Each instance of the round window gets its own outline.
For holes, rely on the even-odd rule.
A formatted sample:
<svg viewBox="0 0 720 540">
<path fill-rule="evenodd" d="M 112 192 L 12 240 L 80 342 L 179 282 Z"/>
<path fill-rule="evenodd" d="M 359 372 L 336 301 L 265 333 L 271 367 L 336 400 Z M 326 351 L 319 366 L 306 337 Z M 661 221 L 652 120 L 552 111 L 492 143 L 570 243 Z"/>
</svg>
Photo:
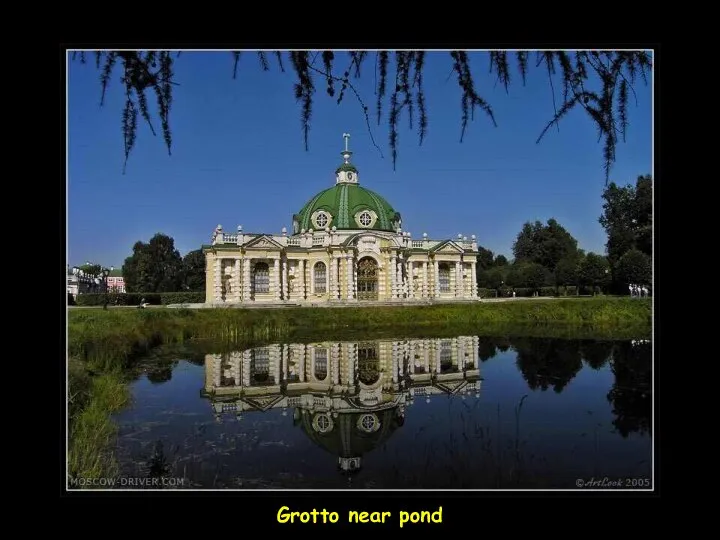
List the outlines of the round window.
<svg viewBox="0 0 720 540">
<path fill-rule="evenodd" d="M 323 211 L 316 216 L 315 222 L 318 227 L 319 228 L 323 228 L 327 226 L 329 222 L 327 214 L 326 215 Z"/>
<path fill-rule="evenodd" d="M 333 426 L 332 420 L 328 414 L 323 413 L 319 413 L 314 417 L 313 422 L 313 426 L 316 431 L 322 433 L 326 433 L 332 430 Z"/>
<path fill-rule="evenodd" d="M 362 226 L 367 227 L 372 223 L 372 217 L 370 213 L 366 211 L 361 213 L 359 217 L 359 221 Z"/>
<path fill-rule="evenodd" d="M 370 433 L 379 430 L 379 420 L 375 414 L 364 414 L 359 418 L 357 425 L 358 428 L 367 433 Z"/>
</svg>

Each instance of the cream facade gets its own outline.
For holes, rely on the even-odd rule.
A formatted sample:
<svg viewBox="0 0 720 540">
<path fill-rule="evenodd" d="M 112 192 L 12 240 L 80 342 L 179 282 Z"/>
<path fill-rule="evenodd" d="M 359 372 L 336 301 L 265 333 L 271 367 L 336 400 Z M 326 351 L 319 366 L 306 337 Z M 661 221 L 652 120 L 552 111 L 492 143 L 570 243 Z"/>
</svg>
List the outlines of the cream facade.
<svg viewBox="0 0 720 540">
<path fill-rule="evenodd" d="M 314 442 L 336 456 L 339 470 L 343 472 L 355 472 L 361 468 L 363 455 L 384 442 L 404 421 L 406 410 L 418 398 L 429 402 L 432 395 L 454 395 L 479 398 L 482 380 L 479 369 L 479 338 L 475 336 L 460 336 L 447 339 L 384 340 L 364 342 L 328 342 L 305 344 L 278 344 L 225 354 L 206 355 L 204 396 L 210 400 L 218 421 L 229 415 L 237 419 L 248 413 L 259 413 L 274 409 L 282 409 L 284 417 L 291 408 L 293 422 Z"/>
<path fill-rule="evenodd" d="M 292 303 L 307 304 L 327 302 L 340 303 L 363 301 L 420 302 L 477 299 L 476 266 L 478 247 L 475 236 L 432 241 L 424 233 L 421 239 L 412 239 L 410 232 L 403 232 L 401 216 L 384 198 L 360 185 L 358 169 L 350 162 L 346 133 L 346 147 L 342 154 L 345 160 L 336 171 L 336 185 L 313 196 L 293 218 L 293 230 L 289 233 L 284 227 L 280 234 L 245 233 L 240 225 L 236 231 L 227 232 L 219 224 L 213 233 L 211 244 L 203 246 L 206 259 L 206 303 L 215 305 L 261 303 Z"/>
</svg>

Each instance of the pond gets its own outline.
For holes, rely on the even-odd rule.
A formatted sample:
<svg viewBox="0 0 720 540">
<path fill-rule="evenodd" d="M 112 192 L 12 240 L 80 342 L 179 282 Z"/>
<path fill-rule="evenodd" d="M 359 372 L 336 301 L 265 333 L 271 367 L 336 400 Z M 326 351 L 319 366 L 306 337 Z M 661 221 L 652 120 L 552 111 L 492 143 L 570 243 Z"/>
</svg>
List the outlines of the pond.
<svg viewBox="0 0 720 540">
<path fill-rule="evenodd" d="M 245 350 L 150 359 L 142 363 L 142 375 L 130 385 L 134 403 L 115 418 L 120 427 L 116 453 L 127 487 L 133 479 L 164 478 L 160 486 L 208 489 L 532 489 L 592 487 L 652 488 L 652 344 L 648 341 L 600 341 L 535 338 L 493 338 L 464 335 L 451 338 L 407 339 L 370 339 L 348 342 L 281 343 Z"/>
</svg>

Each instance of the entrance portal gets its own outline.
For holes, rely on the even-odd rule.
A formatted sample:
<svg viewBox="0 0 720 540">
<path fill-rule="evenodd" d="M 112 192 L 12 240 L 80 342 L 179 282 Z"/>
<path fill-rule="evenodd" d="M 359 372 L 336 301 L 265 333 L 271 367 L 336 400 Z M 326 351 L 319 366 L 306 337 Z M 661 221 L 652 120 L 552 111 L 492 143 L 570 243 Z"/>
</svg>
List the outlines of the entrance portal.
<svg viewBox="0 0 720 540">
<path fill-rule="evenodd" d="M 378 266 L 376 261 L 370 257 L 364 257 L 358 262 L 357 279 L 357 297 L 360 301 L 378 300 Z"/>
</svg>

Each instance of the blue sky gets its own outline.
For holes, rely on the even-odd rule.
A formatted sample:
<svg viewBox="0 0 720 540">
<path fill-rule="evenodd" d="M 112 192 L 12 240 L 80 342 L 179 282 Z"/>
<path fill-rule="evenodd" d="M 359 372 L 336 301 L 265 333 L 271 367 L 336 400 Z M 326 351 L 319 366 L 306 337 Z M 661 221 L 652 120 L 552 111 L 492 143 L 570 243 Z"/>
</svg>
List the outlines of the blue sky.
<svg viewBox="0 0 720 540">
<path fill-rule="evenodd" d="M 545 72 L 531 63 L 527 84 L 523 87 L 516 69 L 509 94 L 488 73 L 488 53 L 471 52 L 477 90 L 493 107 L 498 128 L 479 110 L 461 142 L 461 93 L 447 52 L 428 52 L 424 81 L 429 123 L 424 145 L 418 146 L 418 131 L 409 131 L 405 112 L 402 116 L 396 171 L 391 164 L 386 113 L 378 126 L 375 120 L 374 53 L 366 61 L 363 80 L 354 82 L 370 110 L 372 132 L 383 155 L 373 146 L 360 105 L 350 92 L 339 106 L 326 94 L 324 82 L 317 78 L 308 152 L 304 147 L 299 105 L 293 95 L 294 74 L 286 57 L 284 74 L 273 61 L 269 72 L 262 71 L 255 53 L 242 53 L 237 80 L 232 79 L 233 60 L 230 52 L 184 52 L 175 63 L 176 82 L 170 121 L 173 134 L 172 156 L 168 156 L 161 134 L 155 137 L 140 117 L 136 144 L 123 175 L 122 92 L 117 68 L 103 108 L 99 107 L 101 89 L 94 59 L 83 65 L 74 60 L 68 63 L 68 260 L 71 265 L 89 261 L 120 267 L 137 240 L 148 241 L 157 231 L 170 235 L 182 255 L 208 242 L 216 224 L 233 231 L 240 223 L 247 232 L 279 233 L 283 226 L 291 230 L 292 217 L 315 193 L 334 184 L 334 169 L 342 162 L 343 132 L 348 132 L 361 184 L 383 195 L 403 215 L 403 227 L 418 239 L 424 232 L 436 239 L 476 234 L 480 245 L 512 259 L 512 244 L 525 221 L 556 219 L 576 238 L 583 249 L 604 254 L 605 234 L 599 223 L 605 181 L 596 129 L 584 112 L 573 111 L 537 145 L 535 140 L 553 113 L 552 96 Z M 631 99 L 629 132 L 625 143 L 620 143 L 610 180 L 623 185 L 634 182 L 638 175 L 652 173 L 652 89 L 641 82 L 636 85 L 637 105 Z M 338 72 L 346 63 L 346 53 L 336 53 Z"/>
</svg>

